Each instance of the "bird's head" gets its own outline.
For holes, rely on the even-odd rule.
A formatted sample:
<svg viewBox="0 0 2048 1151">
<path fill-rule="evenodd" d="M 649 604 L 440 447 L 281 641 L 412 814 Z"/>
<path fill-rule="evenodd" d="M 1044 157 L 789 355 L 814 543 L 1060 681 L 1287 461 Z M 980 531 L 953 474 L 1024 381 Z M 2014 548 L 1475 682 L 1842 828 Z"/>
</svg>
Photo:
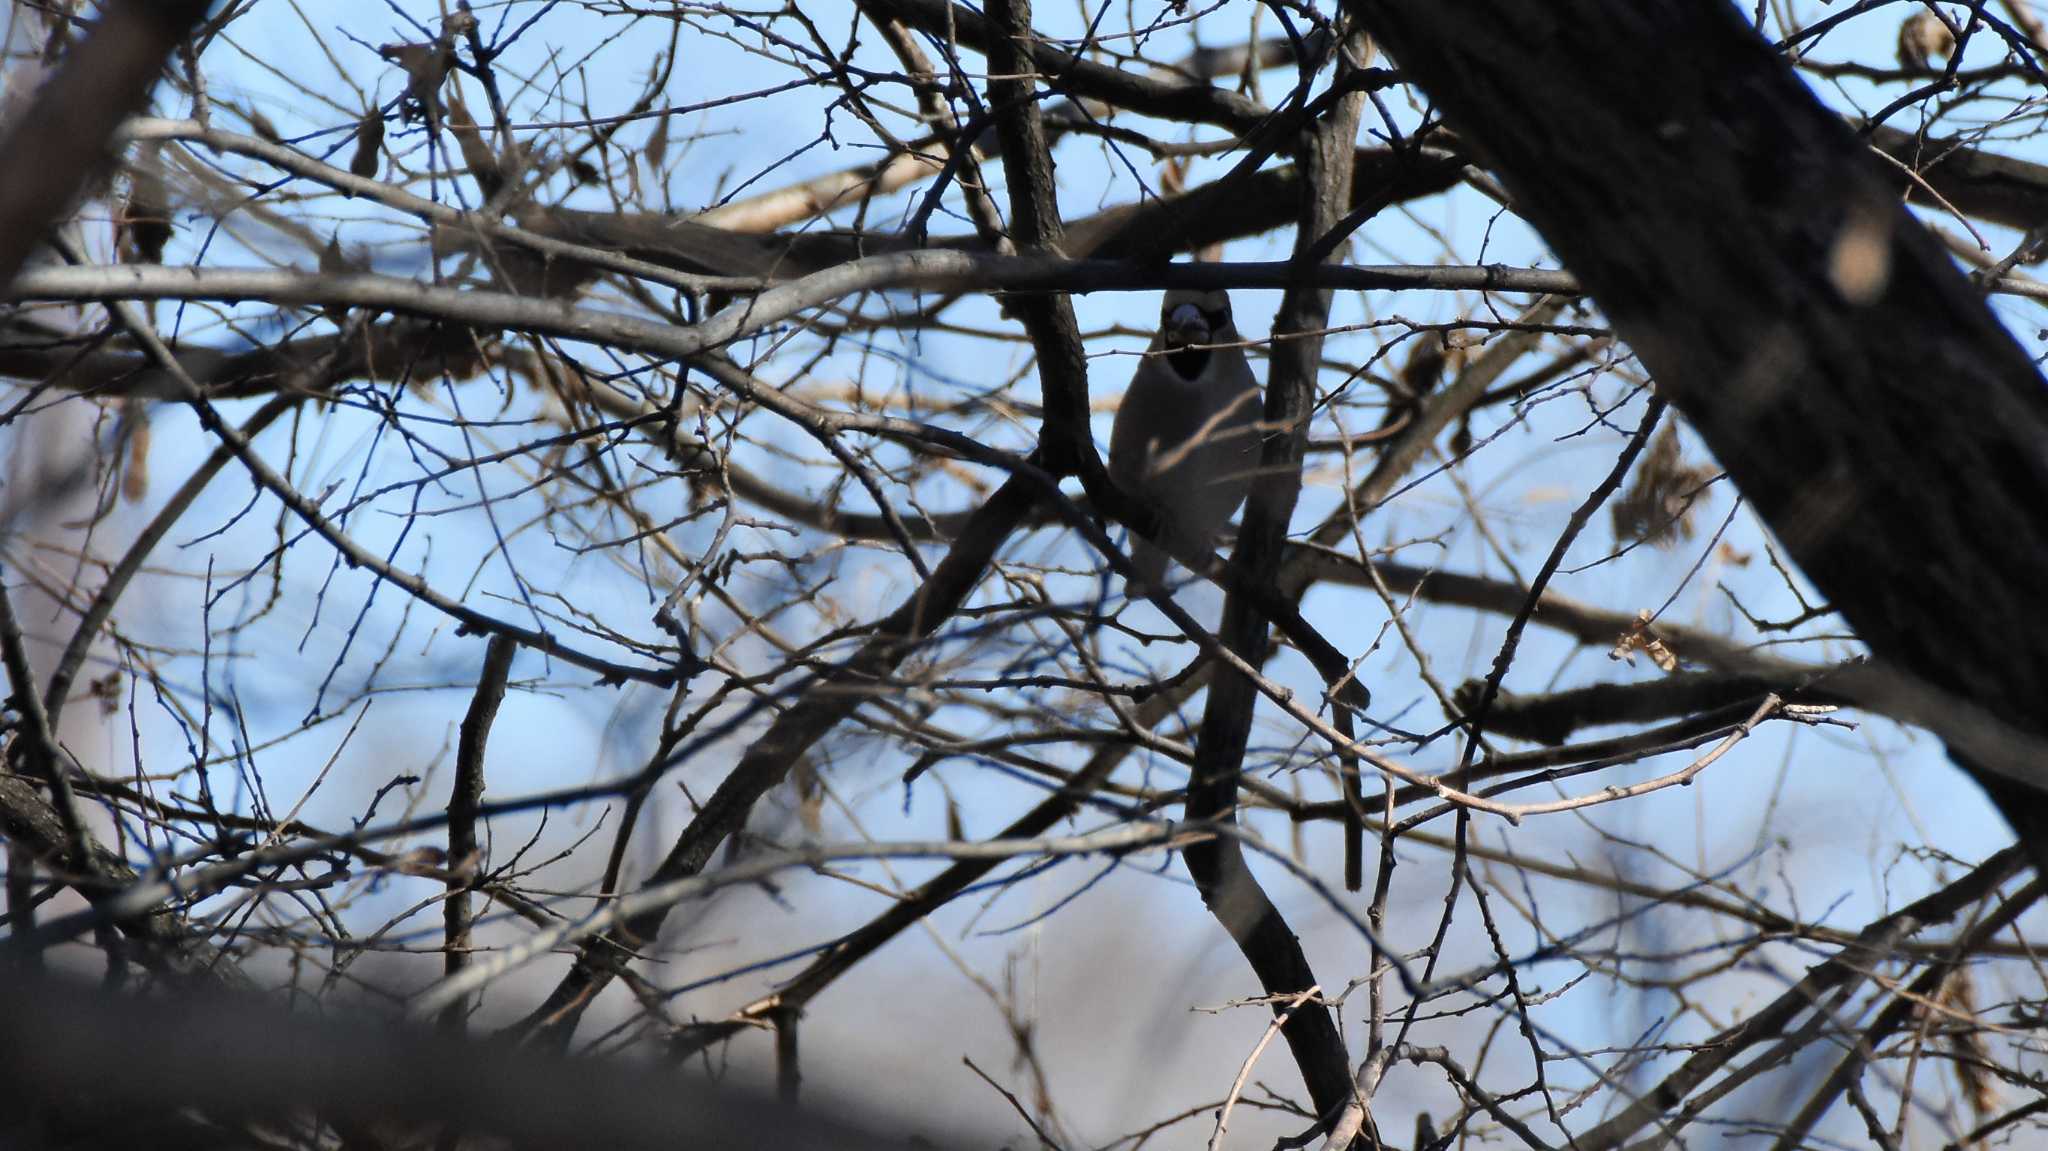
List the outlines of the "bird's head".
<svg viewBox="0 0 2048 1151">
<path fill-rule="evenodd" d="M 1237 337 L 1232 320 L 1229 298 L 1224 291 L 1198 291 L 1190 289 L 1176 289 L 1166 292 L 1162 303 L 1160 346 L 1175 371 L 1184 379 L 1194 380 L 1206 369 L 1211 355 L 1210 345 L 1235 341 Z"/>
</svg>

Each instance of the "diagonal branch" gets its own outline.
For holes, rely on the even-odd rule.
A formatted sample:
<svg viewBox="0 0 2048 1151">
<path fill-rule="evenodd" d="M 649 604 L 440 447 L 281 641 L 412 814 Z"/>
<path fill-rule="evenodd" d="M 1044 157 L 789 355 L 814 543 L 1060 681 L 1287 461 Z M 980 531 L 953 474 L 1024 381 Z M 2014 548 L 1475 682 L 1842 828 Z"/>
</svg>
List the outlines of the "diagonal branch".
<svg viewBox="0 0 2048 1151">
<path fill-rule="evenodd" d="M 1928 926 L 1952 919 L 1961 909 L 1994 893 L 2001 884 L 2024 868 L 2026 856 L 2020 848 L 2008 848 L 1991 856 L 1962 878 L 1866 926 L 1855 941 L 1829 959 L 1809 969 L 1799 982 L 1765 1007 L 1703 1043 L 1683 1063 L 1617 1113 L 1578 1137 L 1572 1145 L 1582 1151 L 1611 1151 L 1670 1111 L 1685 1119 L 1705 1105 L 1701 1100 L 1686 1100 L 1693 1090 L 1754 1046 L 1784 1034 L 1794 1020 L 1828 996 L 1836 995 L 1868 978 L 1877 960 Z"/>
</svg>

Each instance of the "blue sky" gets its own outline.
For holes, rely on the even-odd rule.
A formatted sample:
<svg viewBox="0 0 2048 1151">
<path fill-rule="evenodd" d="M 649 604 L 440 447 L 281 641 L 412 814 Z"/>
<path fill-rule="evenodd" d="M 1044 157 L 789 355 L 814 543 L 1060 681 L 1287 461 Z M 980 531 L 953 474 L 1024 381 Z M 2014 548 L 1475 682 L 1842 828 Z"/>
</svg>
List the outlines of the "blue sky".
<svg viewBox="0 0 2048 1151">
<path fill-rule="evenodd" d="M 1220 1091 L 1264 1025 L 1256 1009 L 1189 1015 L 1256 990 L 1177 867 L 1150 857 L 1115 868 L 1073 860 L 988 901 L 963 901 L 826 996 L 807 1025 L 807 1072 L 823 1090 L 854 1090 L 881 1065 L 951 1119 L 1004 1123 L 998 1102 L 957 1065 L 963 1047 L 986 1069 L 1008 1068 L 1009 1049 L 983 991 L 954 969 L 948 950 L 997 987 L 1014 970 L 1019 999 L 1036 1006 L 1055 1099 L 1075 1131 L 1095 1142 Z M 1479 819 L 1479 842 L 1671 885 L 1701 870 L 1776 908 L 1852 927 L 1958 873 L 1940 857 L 1899 857 L 1898 843 L 1933 844 L 1973 862 L 2009 835 L 1930 738 L 1861 716 L 1856 731 L 1767 726 L 1689 788 L 1515 828 Z M 273 588 L 268 572 L 212 603 L 213 621 L 261 618 L 213 688 L 238 700 L 274 807 L 282 809 L 327 768 L 348 721 L 299 732 L 309 688 L 328 678 L 331 710 L 374 671 L 383 687 L 305 813 L 330 824 L 358 816 L 380 783 L 403 772 L 428 778 L 387 798 L 379 817 L 444 803 L 449 746 L 483 646 L 432 615 L 301 545 Z M 1422 481 L 1365 526 L 1370 546 L 1402 545 L 1398 558 L 1497 576 L 1533 569 L 1642 414 L 1631 364 L 1617 363 L 1583 388 L 1484 416 L 1474 434 L 1500 438 L 1457 470 Z M 631 635 L 658 638 L 641 574 L 532 523 L 541 505 L 505 467 L 379 498 L 350 517 L 351 534 L 506 618 L 531 619 L 520 589 L 564 589 L 571 605 Z M 435 5 L 265 1 L 206 55 L 214 95 L 261 111 L 301 148 L 346 159 L 346 136 L 366 99 L 391 100 L 402 82 L 373 46 L 416 37 L 399 13 L 432 22 Z M 1719 583 L 1762 618 L 1797 612 L 1749 515 L 1735 514 L 1716 554 L 1706 545 L 1734 505 L 1724 483 L 1701 500 L 1695 539 L 1597 564 L 1616 544 L 1602 516 L 1569 554 L 1557 591 L 1616 611 L 1669 606 L 1670 621 L 1750 636 Z M 842 110 L 819 140 L 825 97 L 804 88 L 675 117 L 664 202 L 683 212 L 876 157 L 871 134 Z M 525 653 L 493 739 L 493 798 L 617 777 L 637 767 L 664 702 L 647 688 L 601 689 Z M 504 60 L 504 74 L 562 78 L 552 98 L 507 88 L 518 124 L 565 123 L 628 105 L 669 37 L 666 21 L 602 19 L 576 5 L 478 6 L 487 32 L 539 17 Z M 845 733 L 827 746 L 825 776 L 848 807 L 826 811 L 826 838 L 942 835 L 946 793 L 958 800 L 970 835 L 989 835 L 1038 793 L 1001 773 L 955 760 L 904 797 L 901 750 Z M 824 349 L 801 333 L 760 370 L 778 382 L 825 388 L 859 377 L 930 411 L 1024 370 L 1026 346 L 935 332 Z M 737 892 L 704 913 L 659 978 L 676 984 L 826 938 L 875 914 L 878 899 L 816 878 L 792 878 L 785 900 Z M 301 433 L 291 475 L 302 491 L 349 494 L 415 475 L 435 450 L 463 456 L 539 434 L 506 424 L 466 445 L 451 427 L 421 419 L 405 443 L 365 408 L 334 407 Z M 1538 238 L 1475 192 L 1467 190 L 1381 215 L 1354 242 L 1349 258 L 1367 263 L 1555 265 Z M 1312 592 L 1304 610 L 1344 652 L 1362 653 L 1380 718 L 1430 727 L 1437 709 L 1376 599 L 1351 588 Z M 248 484 L 230 475 L 158 560 L 224 582 L 276 535 L 274 504 L 239 519 Z M 1474 297 L 1419 292 L 1340 294 L 1327 355 L 1360 364 L 1417 325 L 1488 314 Z M 686 108 L 781 83 L 790 73 L 749 50 L 746 30 L 706 17 L 732 39 L 690 32 L 665 99 Z M 1507 879 L 1496 909 L 1515 954 L 1632 909 L 1596 888 Z M 1544 1025 L 1588 1048 L 1623 1044 L 1679 1005 L 1596 977 L 1542 1009 Z M 1156 190 L 1159 167 L 1142 154 L 1070 139 L 1058 151 L 1062 212 L 1074 218 Z M 1096 293 L 1074 307 L 1091 339 L 1093 394 L 1118 393 L 1158 307 L 1153 294 Z M 425 248 L 411 224 L 332 197 L 295 209 L 391 274 L 425 276 Z M 1506 625 L 1500 617 L 1424 607 L 1410 616 L 1440 680 L 1483 675 Z M 1311 891 L 1260 865 L 1326 980 L 1341 983 L 1364 971 L 1362 942 Z M 1522 691 L 1659 674 L 1643 660 L 1627 667 L 1534 628 L 1506 685 Z M 855 547 L 835 559 L 844 620 L 875 618 L 914 587 L 915 573 L 887 548 Z M 1417 847 L 1405 853 L 1391 919 L 1396 944 L 1418 947 L 1435 927 L 1446 856 Z M 534 413 L 530 390 L 429 385 L 384 394 L 411 414 L 512 419 Z M 160 618 L 122 622 L 138 634 L 190 643 L 207 597 L 202 580 L 162 578 L 149 587 Z M 1148 49 L 1163 56 L 1243 38 L 1250 6 L 1224 3 L 1156 31 Z M 1647 953 L 1724 945 L 1675 912 L 1656 912 L 1607 929 L 1615 947 Z M 754 463 L 791 486 L 818 486 L 817 445 L 753 418 Z M 1804 961 L 1782 947 L 1710 984 L 1725 1011 L 1755 1005 Z M 1822 46 L 1826 57 L 1886 60 L 1897 20 L 1882 13 L 1849 23 Z M 1405 1132 L 1409 1107 L 1449 1111 L 1437 1079 L 1409 1068 L 1391 1080 L 1382 1125 Z M 188 416 L 158 412 L 157 475 L 174 477 L 204 449 Z M 314 254 L 230 231 L 207 258 L 220 264 L 278 259 L 310 269 Z M 1016 560 L 1080 565 L 1088 557 L 1066 533 L 1040 531 L 1008 547 Z M 183 755 L 178 725 L 145 699 L 136 708 L 140 744 L 154 756 Z M 681 1009 L 708 1018 L 751 996 L 773 972 L 697 992 Z M 1336 501 L 1344 475 L 1318 459 L 1296 526 L 1311 526 Z M 933 416 L 1009 447 L 1028 444 L 1032 423 Z M 125 766 L 131 733 L 123 721 L 69 738 Z M 1248 337 L 1267 331 L 1278 294 L 1238 292 L 1234 307 Z M 552 816 L 543 843 L 558 849 L 599 827 L 595 810 Z M 363 906 L 395 915 L 428 892 L 420 881 L 391 879 Z M 638 837 L 636 851 L 659 853 L 685 813 L 670 800 Z M 1046 6 L 1036 20 L 1046 33 L 1072 36 L 1101 13 Z M 1431 1032 L 1469 1050 L 1500 1017 L 1483 1012 Z M 986 299 L 947 313 L 961 327 L 1016 330 Z M 1156 645 L 1113 653 L 1124 674 L 1185 659 Z M 851 4 L 806 5 L 827 41 L 844 41 Z M 730 761 L 724 748 L 678 774 L 701 797 Z M 962 506 L 964 486 L 942 475 L 918 489 L 934 511 Z M 1486 954 L 1468 904 L 1451 940 L 1467 963 Z M 1880 102 L 1867 84 L 1816 87 L 1838 109 Z M 918 189 L 875 205 L 869 226 L 886 227 L 915 207 Z M 1251 1113 L 1232 1121 L 1245 1146 L 1289 1122 Z M 2037 305 L 2004 298 L 2000 313 L 2032 342 Z M 787 590 L 752 570 L 734 586 L 764 604 Z M 1837 637 L 1783 653 L 1821 662 L 1855 650 Z M 1273 259 L 1283 237 L 1233 243 L 1229 259 Z M 1290 654 L 1273 674 L 1312 696 L 1316 679 Z M 1298 732 L 1270 722 L 1254 738 L 1268 752 L 1294 746 Z M 1110 10 L 1106 27 L 1153 22 L 1163 5 Z M 1180 141 L 1217 135 L 1125 117 L 1117 121 Z M 1177 781 L 1173 765 L 1132 763 L 1119 779 Z M 1615 773 L 1611 782 L 1650 777 L 1684 762 L 1668 756 Z M 1334 834 L 1305 831 L 1308 859 L 1335 861 Z M 521 841 L 538 821 L 512 817 L 495 827 L 500 845 Z M 685 554 L 709 545 L 712 523 L 673 533 Z M 1193 588 L 1182 601 L 1213 622 L 1220 596 Z M 528 980 L 491 1000 L 516 1011 L 540 986 Z M 860 61 L 894 71 L 894 60 L 868 35 Z M 1407 131 L 1420 113 L 1396 94 L 1386 111 Z M 481 485 L 499 503 L 496 527 L 472 509 Z M 194 318 L 187 339 L 217 343 L 233 337 Z M 1254 829 L 1284 846 L 1293 830 L 1262 816 Z M 985 718 L 952 708 L 939 717 L 972 733 Z M 757 1068 L 766 1044 L 740 1042 L 732 1057 Z M 1527 978 L 1554 989 L 1568 971 L 1546 964 Z M 1446 767 L 1448 744 L 1414 757 L 1417 767 Z M 1078 575 L 1053 585 L 1077 602 L 1091 585 Z M 821 624 L 798 609 L 786 629 L 801 637 Z M 1276 1047 L 1261 1075 L 1291 1085 Z M 1223 171 L 1227 158 L 1197 162 L 1191 182 Z M 583 189 L 571 206 L 608 207 L 599 190 Z M 2018 237 L 1981 227 L 2000 256 Z M 933 232 L 969 230 L 950 207 Z M 546 145 L 569 135 L 542 127 L 521 134 Z M 1511 1066 L 1527 1052 L 1503 1041 L 1495 1058 Z M 1704 1025 L 1690 1015 L 1672 1037 L 1697 1038 Z M 236 772 L 220 766 L 214 787 L 232 794 Z M 654 121 L 618 133 L 637 147 Z M 803 381 L 786 367 L 820 352 Z M 142 522 L 125 510 L 108 539 Z M 876 1029 L 907 1039 L 876 1051 Z M 1263 77 L 1271 101 L 1289 77 Z M 898 865 L 909 883 L 931 869 Z"/>
</svg>

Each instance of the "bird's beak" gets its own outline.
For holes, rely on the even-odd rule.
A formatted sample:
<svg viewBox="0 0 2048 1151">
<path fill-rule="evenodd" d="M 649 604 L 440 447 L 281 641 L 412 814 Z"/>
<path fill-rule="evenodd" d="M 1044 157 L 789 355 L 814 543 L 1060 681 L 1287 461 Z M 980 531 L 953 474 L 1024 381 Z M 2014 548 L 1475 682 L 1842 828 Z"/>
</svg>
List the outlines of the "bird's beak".
<svg viewBox="0 0 2048 1151">
<path fill-rule="evenodd" d="M 1212 334 L 1208 321 L 1199 308 L 1193 304 L 1180 304 L 1166 316 L 1163 335 L 1164 346 L 1169 349 L 1176 349 L 1210 342 Z"/>
</svg>

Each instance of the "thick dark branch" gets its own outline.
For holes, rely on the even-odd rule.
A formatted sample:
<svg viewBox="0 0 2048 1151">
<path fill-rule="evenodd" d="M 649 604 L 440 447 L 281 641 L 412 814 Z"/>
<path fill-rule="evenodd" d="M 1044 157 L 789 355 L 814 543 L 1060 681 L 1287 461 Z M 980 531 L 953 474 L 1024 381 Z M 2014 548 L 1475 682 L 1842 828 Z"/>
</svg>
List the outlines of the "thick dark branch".
<svg viewBox="0 0 2048 1151">
<path fill-rule="evenodd" d="M 1232 562 L 1252 586 L 1276 588 L 1288 527 L 1301 486 L 1301 468 L 1330 298 L 1326 291 L 1299 286 L 1288 289 L 1273 327 L 1274 343 L 1263 418 L 1267 435 Z M 1249 870 L 1238 841 L 1227 837 L 1188 847 L 1183 853 L 1187 867 L 1210 909 L 1240 947 L 1275 1006 L 1318 985 L 1296 937 Z M 1189 820 L 1234 820 L 1238 785 L 1258 693 L 1247 676 L 1225 671 L 1213 677 L 1187 791 L 1186 812 Z M 1351 159 L 1364 95 L 1354 92 L 1341 99 L 1303 136 L 1298 163 L 1305 176 L 1297 206 L 1296 258 L 1301 260 L 1342 217 L 1351 192 Z M 1355 1099 L 1348 1057 L 1329 1010 L 1319 1003 L 1305 1003 L 1288 1013 L 1283 1032 L 1320 1116 L 1332 1123 Z M 1263 665 L 1269 646 L 1268 624 L 1249 596 L 1234 590 L 1227 598 L 1220 639 L 1251 668 Z M 1343 58 L 1338 75 L 1354 65 Z"/>
<path fill-rule="evenodd" d="M 588 1059 L 568 1060 L 423 1030 L 377 1024 L 349 1011 L 347 1021 L 279 1010 L 275 1003 L 217 994 L 151 998 L 98 993 L 58 980 L 9 978 L 0 988 L 0 1141 L 10 1146 L 48 1146 L 49 1130 L 37 1126 L 51 1112 L 63 1119 L 63 1145 L 77 1147 L 278 1146 L 276 1116 L 306 1112 L 408 1134 L 392 1145 L 431 1146 L 436 1125 L 447 1124 L 534 1149 L 823 1148 L 876 1151 L 903 1146 L 901 1137 L 883 1138 L 815 1109 L 799 1111 L 725 1087 L 683 1081 L 671 1074 Z M 246 1121 L 263 1134 L 236 1131 Z"/>
<path fill-rule="evenodd" d="M 1181 251 L 1192 251 L 1223 242 L 1269 232 L 1293 223 L 1292 210 L 1300 198 L 1301 170 L 1293 164 L 1262 168 L 1232 180 L 1228 211 L 1210 211 L 1205 206 L 1220 182 L 1200 185 L 1175 194 L 1109 208 L 1068 224 L 1065 252 L 1072 257 L 1119 258 L 1158 254 L 1159 237 L 1173 235 Z M 1354 178 L 1346 211 L 1367 212 L 1441 193 L 1459 184 L 1470 161 L 1455 150 L 1423 146 L 1415 149 L 1359 148 L 1354 153 Z"/>
<path fill-rule="evenodd" d="M 1840 704 L 1848 701 L 1827 690 L 1824 670 L 1818 676 L 1774 677 L 1757 674 L 1691 673 L 1632 683 L 1602 683 L 1551 693 L 1522 696 L 1498 693 L 1485 715 L 1483 731 L 1558 746 L 1582 727 L 1644 722 L 1709 711 L 1776 693 L 1791 702 Z M 1477 702 L 1480 685 L 1475 680 L 1460 687 L 1457 700 L 1468 709 Z"/>
<path fill-rule="evenodd" d="M 987 49 L 994 74 L 989 82 L 1011 205 L 1013 239 L 1019 251 L 1028 256 L 1060 255 L 1064 235 L 1057 204 L 1051 154 L 1038 104 L 1032 52 L 1034 41 L 1029 0 L 995 0 L 988 6 L 997 32 Z M 1088 427 L 1088 381 L 1086 357 L 1070 298 L 1064 294 L 1015 298 L 1008 306 L 1032 337 L 1045 413 L 1039 440 L 1043 465 L 1055 476 L 1083 474 L 1084 482 L 1103 473 Z"/>
<path fill-rule="evenodd" d="M 792 278 L 861 256 L 922 246 L 914 238 L 871 230 L 808 229 L 800 234 L 750 234 L 719 209 L 683 221 L 666 214 L 531 207 L 520 212 L 521 227 L 503 225 L 412 194 L 394 185 L 357 176 L 286 146 L 188 121 L 141 118 L 128 124 L 126 137 L 144 140 L 177 140 L 259 160 L 288 173 L 430 222 L 437 250 L 491 250 L 493 258 L 517 284 L 545 294 L 584 284 L 601 271 L 629 275 L 689 291 L 747 287 L 754 281 Z M 1229 212 L 1194 212 L 1213 184 L 1113 207 L 1067 223 L 1066 254 L 1122 258 L 1154 247 L 1159 236 L 1172 232 L 1189 250 L 1289 225 L 1300 173 L 1290 164 L 1250 172 L 1235 182 Z M 1396 204 L 1443 192 L 1461 181 L 1468 158 L 1425 137 L 1418 148 L 1358 148 L 1353 210 L 1367 202 Z M 933 238 L 932 247 L 972 251 L 990 251 L 988 238 L 978 235 Z"/>
<path fill-rule="evenodd" d="M 2048 732 L 2048 618 L 2037 601 L 2048 580 L 2048 390 L 2028 357 L 1937 243 L 1900 205 L 1891 181 L 1851 130 L 1817 101 L 1731 5 L 1670 0 L 1573 0 L 1536 6 L 1490 0 L 1354 0 L 1354 7 L 1504 182 L 1517 204 L 1599 303 L 1809 577 L 1883 662 L 2028 733 Z M 2013 823 L 2038 864 L 2048 864 L 2048 801 L 2016 780 L 2034 765 L 1960 753 L 1968 732 L 1943 735 Z"/>
<path fill-rule="evenodd" d="M 1884 125 L 1870 129 L 1869 144 L 1905 167 L 1890 169 L 1895 181 L 1910 200 L 1932 210 L 1941 208 L 1928 190 L 1965 215 L 2025 231 L 2048 224 L 2048 167 L 1949 139 L 1927 137 Z"/>
<path fill-rule="evenodd" d="M 0 171 L 9 174 L 0 184 L 0 284 L 11 280 L 49 228 L 66 211 L 90 172 L 104 164 L 107 144 L 120 123 L 143 106 L 167 58 L 213 6 L 212 0 L 117 0 L 104 6 L 92 33 L 74 47 L 57 75 L 44 84 L 32 104 L 11 116 L 11 129 L 0 143 Z"/>
</svg>

